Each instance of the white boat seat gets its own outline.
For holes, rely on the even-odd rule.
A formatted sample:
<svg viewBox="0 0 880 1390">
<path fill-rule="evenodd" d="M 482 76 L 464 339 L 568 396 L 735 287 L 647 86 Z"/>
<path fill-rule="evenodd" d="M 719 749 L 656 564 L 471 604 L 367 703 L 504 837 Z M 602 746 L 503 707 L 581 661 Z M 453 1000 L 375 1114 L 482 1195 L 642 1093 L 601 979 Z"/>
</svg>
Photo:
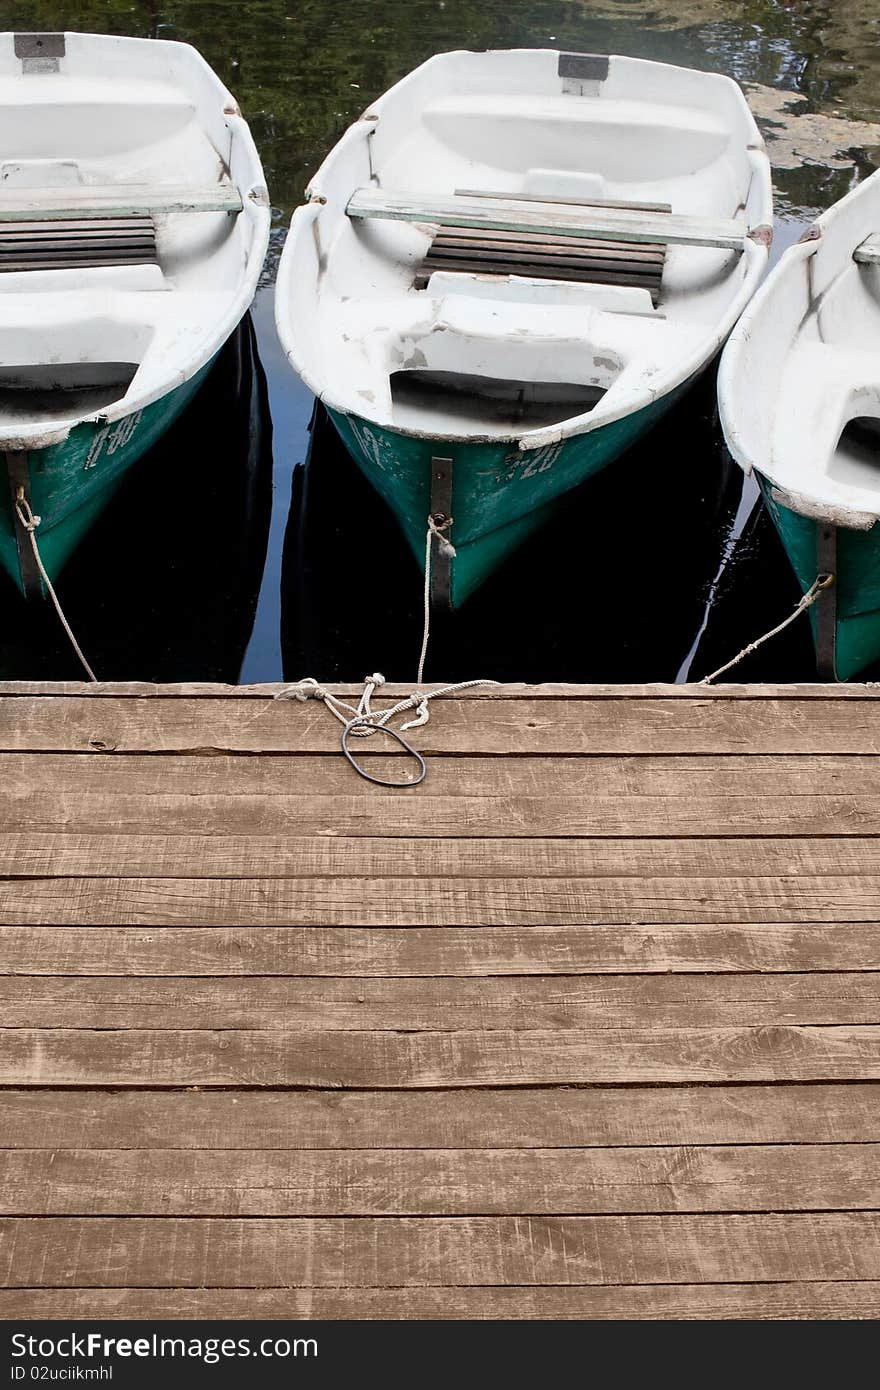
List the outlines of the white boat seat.
<svg viewBox="0 0 880 1390">
<path fill-rule="evenodd" d="M 345 210 L 350 219 L 379 218 L 499 232 L 523 232 L 570 236 L 590 240 L 691 245 L 743 252 L 748 229 L 744 223 L 733 219 L 715 219 L 651 212 L 639 209 L 572 202 L 557 202 L 518 195 L 514 198 L 465 194 L 442 196 L 425 193 L 414 196 L 378 188 L 361 188 L 352 193 Z"/>
<path fill-rule="evenodd" d="M 0 191 L 0 222 L 64 221 L 95 218 L 115 218 L 191 212 L 214 212 L 237 213 L 242 209 L 241 195 L 236 187 L 227 181 L 207 188 L 188 189 L 162 185 L 86 184 L 48 188 L 13 188 Z"/>
<path fill-rule="evenodd" d="M 864 265 L 880 265 L 880 233 L 875 233 L 869 237 L 856 248 L 853 254 L 853 259 L 858 263 Z"/>
<path fill-rule="evenodd" d="M 158 264 L 155 224 L 151 216 L 138 216 L 125 218 L 77 219 L 60 222 L 45 220 L 0 224 L 0 273 L 7 273 L 129 265 Z"/>
</svg>

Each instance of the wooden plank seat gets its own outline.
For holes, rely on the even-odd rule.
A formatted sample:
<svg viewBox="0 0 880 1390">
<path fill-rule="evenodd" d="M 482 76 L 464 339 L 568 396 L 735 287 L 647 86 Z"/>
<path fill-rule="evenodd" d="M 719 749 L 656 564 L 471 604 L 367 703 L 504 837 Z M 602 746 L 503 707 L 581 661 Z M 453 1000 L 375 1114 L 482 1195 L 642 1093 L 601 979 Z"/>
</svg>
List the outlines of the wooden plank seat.
<svg viewBox="0 0 880 1390">
<path fill-rule="evenodd" d="M 116 218 L 190 212 L 215 212 L 238 213 L 242 207 L 241 195 L 233 184 L 227 181 L 204 188 L 191 189 L 170 186 L 113 184 L 104 186 L 80 184 L 61 188 L 16 188 L 0 190 L 0 222 L 71 221 L 82 219 Z"/>
<path fill-rule="evenodd" d="M 749 229 L 743 221 L 685 216 L 645 209 L 645 204 L 623 205 L 540 199 L 518 194 L 514 197 L 464 193 L 444 197 L 426 193 L 414 196 L 378 188 L 360 188 L 353 193 L 345 210 L 352 219 L 378 218 L 435 224 L 441 227 L 470 228 L 485 232 L 539 233 L 545 236 L 566 236 L 592 241 L 681 244 L 742 252 Z"/>
<path fill-rule="evenodd" d="M 0 273 L 158 263 L 154 218 L 146 215 L 122 218 L 81 218 L 58 223 L 44 219 L 0 225 Z"/>
<path fill-rule="evenodd" d="M 880 265 L 880 233 L 875 233 L 857 246 L 853 254 L 853 258 L 859 265 Z"/>
<path fill-rule="evenodd" d="M 632 243 L 581 239 L 569 236 L 549 236 L 539 232 L 502 232 L 482 233 L 466 227 L 446 227 L 437 232 L 415 276 L 414 284 L 417 289 L 426 289 L 433 272 L 439 271 L 507 277 L 511 276 L 648 289 L 654 306 L 658 303 L 667 247 L 662 243 Z"/>
</svg>

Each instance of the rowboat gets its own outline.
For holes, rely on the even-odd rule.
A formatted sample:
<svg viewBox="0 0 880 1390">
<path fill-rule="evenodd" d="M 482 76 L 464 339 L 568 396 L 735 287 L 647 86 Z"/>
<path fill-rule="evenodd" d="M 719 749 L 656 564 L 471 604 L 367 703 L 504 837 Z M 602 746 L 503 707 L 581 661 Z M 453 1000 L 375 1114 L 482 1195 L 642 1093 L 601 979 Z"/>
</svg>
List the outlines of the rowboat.
<svg viewBox="0 0 880 1390">
<path fill-rule="evenodd" d="M 236 683 L 252 633 L 265 559 L 272 500 L 272 429 L 267 390 L 250 317 L 247 313 L 222 348 L 192 402 L 131 472 L 69 560 L 63 574 L 63 609 L 101 680 L 181 681 L 189 678 Z M 33 604 L 20 596 L 9 577 L 0 572 L 0 610 L 4 616 L 0 646 L 0 679 L 53 680 L 81 678 L 81 669 L 50 603 Z M 168 534 L 171 496 L 173 530 L 186 526 L 186 545 L 166 546 L 157 561 L 157 537 Z"/>
<path fill-rule="evenodd" d="M 810 610 L 818 665 L 823 677 L 846 680 L 880 659 L 880 477 L 880 173 L 872 175 L 821 216 L 798 243 L 787 250 L 743 316 L 723 354 L 719 375 L 720 414 L 728 447 L 745 472 L 755 471 L 763 497 L 805 595 L 823 575 L 835 577 Z"/>
<path fill-rule="evenodd" d="M 0 35 L 0 110 L 3 114 L 0 159 L 0 449 L 9 484 L 0 488 L 0 560 L 28 597 L 43 591 L 25 522 L 37 516 L 39 552 L 50 579 L 57 574 L 134 463 L 160 437 L 197 391 L 217 353 L 245 313 L 254 295 L 268 240 L 270 212 L 261 166 L 251 135 L 232 96 L 196 51 L 182 43 L 69 33 Z"/>
<path fill-rule="evenodd" d="M 768 261 L 772 214 L 770 171 L 762 141 L 739 87 L 729 78 L 631 58 L 525 50 L 438 54 L 390 89 L 350 127 L 319 169 L 291 223 L 277 285 L 277 326 L 291 364 L 323 402 L 350 452 L 394 512 L 417 559 L 430 565 L 433 601 L 458 607 L 504 557 L 539 526 L 570 490 L 616 458 L 654 423 L 713 358 L 755 289 Z"/>
</svg>

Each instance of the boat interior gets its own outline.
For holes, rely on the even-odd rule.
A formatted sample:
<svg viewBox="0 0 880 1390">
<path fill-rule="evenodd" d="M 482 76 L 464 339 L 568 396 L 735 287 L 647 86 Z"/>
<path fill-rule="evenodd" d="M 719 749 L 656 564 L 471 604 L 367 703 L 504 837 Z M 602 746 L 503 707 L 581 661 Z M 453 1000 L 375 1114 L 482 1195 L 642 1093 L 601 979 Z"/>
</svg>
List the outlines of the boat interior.
<svg viewBox="0 0 880 1390">
<path fill-rule="evenodd" d="M 756 467 L 803 506 L 846 525 L 870 525 L 880 512 L 880 268 L 877 233 L 880 228 L 880 177 L 875 174 L 822 216 L 817 225 L 821 234 L 789 252 L 756 300 L 734 340 L 722 376 L 722 404 L 734 424 L 730 435 L 741 460 Z"/>
<path fill-rule="evenodd" d="M 97 414 L 112 418 L 143 406 L 195 372 L 228 335 L 227 319 L 237 320 L 248 267 L 264 246 L 247 192 L 260 180 L 259 162 L 243 123 L 228 106 L 228 94 L 197 54 L 184 45 L 71 34 L 45 37 L 58 45 L 48 57 L 34 57 L 26 35 L 0 35 L 0 295 L 4 296 L 0 343 L 0 444 L 26 446 L 29 428 L 44 442 L 54 423 L 62 439 L 73 421 Z"/>
<path fill-rule="evenodd" d="M 727 79 L 629 59 L 605 59 L 605 75 L 566 76 L 562 54 L 531 50 L 515 54 L 457 53 L 433 58 L 378 101 L 341 141 L 311 183 L 312 202 L 294 217 L 294 270 L 285 288 L 294 364 L 327 403 L 390 427 L 460 438 L 519 438 L 525 433 L 626 413 L 708 359 L 728 331 L 766 263 L 766 248 L 747 238 L 749 228 L 771 221 L 770 187 L 760 140 L 740 90 Z"/>
</svg>

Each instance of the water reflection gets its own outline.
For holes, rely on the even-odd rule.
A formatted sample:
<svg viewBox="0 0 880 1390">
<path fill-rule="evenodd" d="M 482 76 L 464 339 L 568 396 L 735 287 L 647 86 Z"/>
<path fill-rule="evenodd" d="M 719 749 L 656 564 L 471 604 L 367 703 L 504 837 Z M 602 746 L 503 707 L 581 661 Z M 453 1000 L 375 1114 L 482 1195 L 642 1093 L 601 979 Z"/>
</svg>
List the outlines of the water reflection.
<svg viewBox="0 0 880 1390">
<path fill-rule="evenodd" d="M 265 557 L 271 499 L 272 437 L 265 378 L 257 353 L 253 327 L 248 317 L 229 340 L 191 406 L 135 468 L 60 576 L 57 587 L 71 626 L 100 679 L 237 681 L 253 622 Z M 17 679 L 80 679 L 82 674 L 50 606 L 25 602 L 4 573 L 0 585 L 0 611 L 3 615 L 0 676 Z"/>
<path fill-rule="evenodd" d="M 481 675 L 503 680 L 619 682 L 674 680 L 690 659 L 696 676 L 707 672 L 719 643 L 726 660 L 739 622 L 753 637 L 795 584 L 772 529 L 737 541 L 732 534 L 738 519 L 742 527 L 743 476 L 724 450 L 717 427 L 714 371 L 710 371 L 653 432 L 613 466 L 568 496 L 559 514 L 509 560 L 457 613 L 434 615 L 427 676 L 440 681 Z M 306 466 L 297 470 L 285 542 L 282 578 L 282 643 L 285 678 L 358 679 L 375 668 L 395 680 L 413 680 L 422 633 L 422 578 L 392 516 L 348 456 L 322 408 L 315 412 Z M 713 587 L 729 612 L 719 633 L 713 616 L 696 651 L 693 644 L 706 623 L 706 602 Z M 743 594 L 736 587 L 741 567 L 749 571 Z M 811 648 L 805 624 L 803 636 L 808 661 Z"/>
</svg>

